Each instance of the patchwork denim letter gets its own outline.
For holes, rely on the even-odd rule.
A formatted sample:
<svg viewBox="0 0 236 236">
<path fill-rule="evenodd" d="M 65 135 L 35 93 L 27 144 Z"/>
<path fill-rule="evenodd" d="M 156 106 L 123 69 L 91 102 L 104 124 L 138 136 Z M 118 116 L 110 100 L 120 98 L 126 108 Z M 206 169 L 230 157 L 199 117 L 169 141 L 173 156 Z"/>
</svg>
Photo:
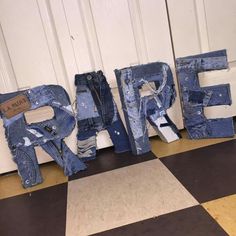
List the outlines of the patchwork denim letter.
<svg viewBox="0 0 236 236">
<path fill-rule="evenodd" d="M 85 161 L 91 160 L 96 158 L 96 133 L 102 130 L 106 129 L 108 132 L 113 143 L 115 148 L 115 152 L 119 153 L 129 151 L 130 147 L 129 140 L 125 129 L 118 112 L 117 107 L 114 101 L 110 88 L 102 71 L 92 72 L 83 74 L 79 74 L 75 76 L 75 84 L 77 87 L 76 93 L 77 107 L 77 115 L 76 115 L 78 127 L 78 133 L 77 137 L 78 141 L 78 157 Z"/>
<path fill-rule="evenodd" d="M 4 123 L 5 133 L 13 158 L 17 165 L 19 174 L 21 176 L 23 187 L 29 187 L 41 183 L 42 179 L 39 168 L 34 148 L 34 146 L 41 146 L 64 170 L 65 175 L 70 175 L 86 168 L 85 164 L 72 152 L 63 140 L 67 136 L 71 133 L 75 125 L 75 120 L 68 95 L 64 89 L 57 85 L 43 85 L 28 90 L 5 94 L 0 94 L 0 98 L 1 108 L 3 108 L 0 113 Z M 11 104 L 11 106 L 6 106 L 7 102 L 15 98 L 20 95 L 23 96 L 23 99 L 27 100 L 30 107 L 30 111 L 45 106 L 51 106 L 54 111 L 54 117 L 51 119 L 36 123 L 27 124 L 25 119 L 24 112 L 20 112 L 12 117 L 7 117 L 7 107 L 11 110 L 15 110 L 17 112 L 17 105 L 20 105 L 21 101 Z"/>
<path fill-rule="evenodd" d="M 139 155 L 150 151 L 150 146 L 147 127 L 146 126 L 146 119 L 149 121 L 163 141 L 167 142 L 171 142 L 179 139 L 180 136 L 178 130 L 165 111 L 171 107 L 175 99 L 176 93 L 172 73 L 169 66 L 166 64 L 161 62 L 157 62 L 117 70 L 115 70 L 121 100 L 128 131 L 130 141 L 133 154 Z M 151 92 L 151 95 L 141 97 L 139 91 L 145 83 Z M 151 88 L 150 82 L 154 82 L 155 88 Z"/>
<path fill-rule="evenodd" d="M 191 139 L 211 138 L 226 137 L 234 136 L 234 129 L 232 117 L 228 118 L 207 119 L 204 114 L 204 107 L 220 105 L 231 105 L 231 100 L 230 85 L 228 84 L 204 87 L 200 87 L 198 73 L 208 71 L 225 69 L 228 68 L 226 49 L 217 51 L 176 59 L 177 70 L 180 87 L 182 102 L 182 108 L 185 128 L 186 128 Z"/>
</svg>

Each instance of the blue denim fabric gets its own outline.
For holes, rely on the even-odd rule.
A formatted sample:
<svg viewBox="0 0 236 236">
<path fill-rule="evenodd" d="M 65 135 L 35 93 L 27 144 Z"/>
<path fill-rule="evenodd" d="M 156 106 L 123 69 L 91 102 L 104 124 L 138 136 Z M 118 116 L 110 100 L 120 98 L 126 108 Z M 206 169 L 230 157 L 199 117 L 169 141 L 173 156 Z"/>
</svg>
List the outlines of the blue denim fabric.
<svg viewBox="0 0 236 236">
<path fill-rule="evenodd" d="M 132 151 L 136 156 L 150 151 L 150 146 L 147 127 L 146 126 L 146 118 L 158 133 L 158 134 L 164 141 L 169 142 L 163 128 L 168 127 L 170 128 L 169 132 L 172 137 L 171 141 L 177 140 L 180 136 L 177 128 L 167 115 L 166 110 L 171 107 L 175 99 L 176 93 L 174 85 L 172 73 L 169 66 L 167 64 L 161 62 L 157 62 L 144 65 L 135 66 L 118 70 L 115 70 L 116 77 L 118 85 L 124 113 L 131 145 Z M 139 89 L 145 84 L 148 86 L 152 93 L 152 95 L 142 97 L 140 96 Z M 155 89 L 150 86 L 149 82 L 154 82 L 155 86 Z"/>
<path fill-rule="evenodd" d="M 118 112 L 117 107 L 114 101 L 110 88 L 102 71 L 92 72 L 83 74 L 79 74 L 75 76 L 75 84 L 77 87 L 76 93 L 77 107 L 77 115 L 76 115 L 78 127 L 78 133 L 77 137 L 78 141 L 78 157 L 86 161 L 96 158 L 96 133 L 102 130 L 106 129 L 108 132 L 113 143 L 115 148 L 115 153 L 124 152 L 130 150 L 130 146 L 128 137 L 125 129 Z"/>
<path fill-rule="evenodd" d="M 177 73 L 180 86 L 182 102 L 182 108 L 184 119 L 184 125 L 188 132 L 190 138 L 195 139 L 207 138 L 228 137 L 234 136 L 233 118 L 207 119 L 204 114 L 204 107 L 219 105 L 231 105 L 231 100 L 230 85 L 228 84 L 204 87 L 200 87 L 198 73 L 208 71 L 226 69 L 228 66 L 226 50 L 217 51 L 176 59 Z"/>
<path fill-rule="evenodd" d="M 7 119 L 2 113 L 1 115 L 4 123 L 5 133 L 13 158 L 17 165 L 19 174 L 21 176 L 23 187 L 29 187 L 41 183 L 42 179 L 39 168 L 34 148 L 34 146 L 41 146 L 64 170 L 65 175 L 70 175 L 86 168 L 85 164 L 80 160 L 77 157 L 68 147 L 63 140 L 67 136 L 71 133 L 75 125 L 75 120 L 68 95 L 64 89 L 57 85 L 46 85 L 40 86 L 28 90 L 5 94 L 0 94 L 0 104 L 20 94 L 23 94 L 27 96 L 31 105 L 30 111 L 44 106 L 51 106 L 54 111 L 54 117 L 51 119 L 36 123 L 27 124 L 25 119 L 24 112 L 21 113 L 9 119 Z"/>
</svg>

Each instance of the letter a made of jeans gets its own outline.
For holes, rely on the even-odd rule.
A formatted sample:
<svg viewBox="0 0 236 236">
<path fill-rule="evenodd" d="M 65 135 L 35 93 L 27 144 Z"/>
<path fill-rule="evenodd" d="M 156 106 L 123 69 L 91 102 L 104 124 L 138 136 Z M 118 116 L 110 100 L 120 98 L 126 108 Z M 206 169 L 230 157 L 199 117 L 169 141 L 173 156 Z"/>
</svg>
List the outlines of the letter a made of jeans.
<svg viewBox="0 0 236 236">
<path fill-rule="evenodd" d="M 217 51 L 176 59 L 176 64 L 182 99 L 182 108 L 184 119 L 184 124 L 191 139 L 211 138 L 224 137 L 229 137 L 234 136 L 233 118 L 229 118 L 207 119 L 204 114 L 204 107 L 220 105 L 231 105 L 231 100 L 230 85 L 228 84 L 204 87 L 200 87 L 198 73 L 208 71 L 225 69 L 228 68 L 226 49 Z"/>
<path fill-rule="evenodd" d="M 176 93 L 172 73 L 169 66 L 167 64 L 160 62 L 152 63 L 126 68 L 119 70 L 115 70 L 118 85 L 124 113 L 132 150 L 133 154 L 138 155 L 150 151 L 150 146 L 147 127 L 146 126 L 146 118 L 157 132 L 161 139 L 167 142 L 171 142 L 179 139 L 180 135 L 177 128 L 167 115 L 166 110 L 171 107 L 175 99 Z M 151 92 L 150 96 L 141 97 L 139 90 L 145 83 Z M 155 88 L 151 88 L 150 82 L 154 82 Z"/>
<path fill-rule="evenodd" d="M 75 120 L 68 95 L 64 89 L 57 85 L 43 85 L 28 90 L 5 94 L 0 94 L 0 104 L 11 99 L 20 94 L 26 95 L 31 105 L 30 111 L 45 106 L 51 106 L 54 111 L 54 117 L 51 119 L 36 123 L 27 124 L 25 119 L 24 112 L 20 113 L 12 118 L 8 119 L 2 114 L 1 114 L 4 124 L 6 138 L 14 160 L 18 167 L 18 172 L 21 177 L 23 186 L 28 187 L 41 183 L 42 179 L 35 152 L 34 146 L 41 146 L 64 170 L 65 175 L 70 175 L 86 168 L 85 164 L 70 150 L 63 140 L 67 136 L 71 133 L 75 125 Z"/>
<path fill-rule="evenodd" d="M 96 158 L 96 133 L 102 130 L 107 129 L 115 148 L 115 152 L 119 153 L 122 152 L 129 151 L 130 147 L 129 140 L 125 129 L 118 112 L 117 107 L 114 101 L 110 88 L 102 71 L 97 71 L 99 72 L 94 72 L 82 74 L 75 75 L 75 84 L 77 87 L 76 93 L 77 107 L 77 113 L 78 133 L 77 137 L 78 141 L 78 157 L 85 161 L 86 161 Z"/>
</svg>

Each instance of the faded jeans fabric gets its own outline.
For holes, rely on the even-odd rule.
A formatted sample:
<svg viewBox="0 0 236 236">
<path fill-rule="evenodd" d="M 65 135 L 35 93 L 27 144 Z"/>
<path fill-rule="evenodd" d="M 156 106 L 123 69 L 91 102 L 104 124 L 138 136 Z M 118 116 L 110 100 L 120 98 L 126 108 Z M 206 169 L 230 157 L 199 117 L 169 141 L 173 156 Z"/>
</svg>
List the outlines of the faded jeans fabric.
<svg viewBox="0 0 236 236">
<path fill-rule="evenodd" d="M 208 71 L 226 69 L 228 66 L 226 50 L 220 50 L 202 54 L 176 59 L 176 64 L 182 99 L 182 107 L 185 127 L 187 130 L 190 138 L 195 139 L 207 138 L 228 137 L 234 136 L 234 132 L 233 119 L 231 118 L 207 119 L 204 114 L 204 107 L 220 105 L 231 105 L 231 100 L 230 85 L 226 84 L 204 87 L 200 87 L 198 73 Z"/>
<path fill-rule="evenodd" d="M 118 85 L 124 113 L 132 150 L 133 154 L 138 155 L 150 151 L 150 146 L 148 134 L 148 130 L 146 126 L 146 118 L 162 139 L 167 142 L 173 141 L 179 139 L 180 136 L 177 128 L 167 115 L 166 110 L 171 107 L 175 100 L 176 94 L 172 73 L 169 66 L 167 64 L 160 62 L 156 62 L 137 66 L 116 70 L 115 71 L 116 77 Z M 141 97 L 139 91 L 145 83 L 151 92 L 150 96 Z M 155 88 L 151 87 L 150 82 L 154 82 Z M 167 132 L 164 130 L 168 129 Z"/>
<path fill-rule="evenodd" d="M 129 140 L 125 129 L 118 112 L 117 107 L 114 101 L 110 88 L 102 71 L 93 72 L 82 74 L 77 74 L 75 77 L 75 84 L 77 87 L 76 93 L 77 107 L 77 115 L 76 115 L 78 127 L 78 132 L 77 136 L 78 144 L 78 157 L 86 161 L 96 158 L 96 133 L 102 130 L 106 129 L 108 132 L 113 143 L 115 148 L 115 152 L 119 153 L 122 152 L 129 151 L 130 147 Z"/>
<path fill-rule="evenodd" d="M 31 106 L 30 111 L 45 106 L 51 106 L 54 111 L 54 117 L 51 119 L 36 123 L 27 124 L 25 119 L 24 112 L 21 113 L 9 119 L 8 119 L 1 114 L 4 123 L 5 133 L 13 158 L 17 165 L 19 174 L 21 176 L 23 187 L 29 187 L 41 183 L 42 179 L 35 152 L 34 146 L 41 146 L 64 170 L 65 175 L 70 175 L 86 168 L 85 164 L 70 150 L 63 140 L 67 136 L 71 133 L 75 125 L 75 120 L 68 95 L 64 89 L 57 85 L 43 85 L 28 90 L 5 94 L 0 94 L 0 104 L 20 94 L 26 95 L 30 102 Z"/>
</svg>

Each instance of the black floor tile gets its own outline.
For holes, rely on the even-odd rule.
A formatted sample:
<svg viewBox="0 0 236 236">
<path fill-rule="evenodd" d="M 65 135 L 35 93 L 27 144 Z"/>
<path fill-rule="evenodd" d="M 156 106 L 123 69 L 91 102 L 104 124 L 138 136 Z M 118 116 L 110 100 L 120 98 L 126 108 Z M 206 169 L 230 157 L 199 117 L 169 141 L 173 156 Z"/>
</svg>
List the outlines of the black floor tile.
<svg viewBox="0 0 236 236">
<path fill-rule="evenodd" d="M 137 236 L 226 236 L 228 235 L 216 222 L 205 210 L 202 206 L 198 206 L 193 207 L 178 211 L 163 215 L 156 218 L 153 218 L 131 224 L 103 232 L 93 235 L 100 236 Z"/>
<path fill-rule="evenodd" d="M 134 154 L 133 156 L 131 152 L 120 153 L 120 154 L 115 153 L 113 148 L 105 148 L 107 149 L 102 149 L 98 151 L 96 159 L 88 162 L 86 163 L 88 167 L 86 171 L 82 171 L 69 177 L 69 180 L 73 180 L 85 177 L 104 172 L 127 166 L 151 160 L 156 159 L 156 156 L 151 152 L 147 153 L 143 155 L 135 156 Z"/>
<path fill-rule="evenodd" d="M 3 236 L 65 236 L 66 216 L 67 188 L 67 182 L 66 184 L 62 184 L 52 187 L 26 194 L 6 199 L 0 201 L 0 235 Z"/>
<path fill-rule="evenodd" d="M 163 158 L 160 159 L 165 165 L 186 188 L 197 200 L 201 203 L 236 193 L 236 140 L 229 141 L 190 151 L 183 153 L 178 154 Z"/>
</svg>

